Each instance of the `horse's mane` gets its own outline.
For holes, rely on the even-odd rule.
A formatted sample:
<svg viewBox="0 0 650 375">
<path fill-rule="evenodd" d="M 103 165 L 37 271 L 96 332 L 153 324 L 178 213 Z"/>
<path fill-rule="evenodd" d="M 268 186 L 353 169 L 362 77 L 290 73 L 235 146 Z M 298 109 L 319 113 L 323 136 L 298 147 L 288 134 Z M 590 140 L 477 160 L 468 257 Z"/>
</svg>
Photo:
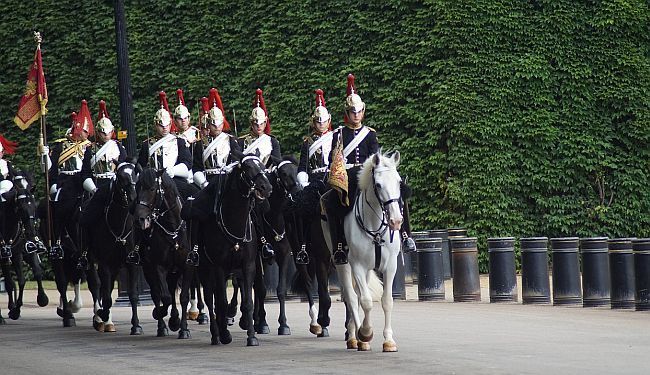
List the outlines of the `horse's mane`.
<svg viewBox="0 0 650 375">
<path fill-rule="evenodd" d="M 31 171 L 20 169 L 16 169 L 16 173 L 14 178 L 19 176 L 24 177 L 28 184 L 27 189 L 30 189 L 35 186 L 35 182 L 33 174 Z"/>
<path fill-rule="evenodd" d="M 282 161 L 289 161 L 292 163 L 297 165 L 298 163 L 298 162 L 294 155 L 290 154 L 287 154 L 282 156 Z"/>
<path fill-rule="evenodd" d="M 138 184 L 141 184 L 142 187 L 148 190 L 152 189 L 156 186 L 157 173 L 154 169 L 150 168 L 145 168 L 141 173 L 138 180 Z M 180 195 L 175 184 L 172 179 L 167 173 L 163 173 L 161 177 L 163 187 L 166 191 L 170 189 L 172 190 L 176 196 Z"/>
<path fill-rule="evenodd" d="M 374 155 L 372 155 L 364 162 L 362 167 L 359 173 L 359 188 L 364 190 L 372 186 L 373 182 L 373 175 L 372 173 L 374 165 Z M 379 163 L 376 167 L 383 167 L 396 169 L 397 166 L 392 158 L 388 157 L 380 151 L 375 155 L 379 155 Z"/>
</svg>

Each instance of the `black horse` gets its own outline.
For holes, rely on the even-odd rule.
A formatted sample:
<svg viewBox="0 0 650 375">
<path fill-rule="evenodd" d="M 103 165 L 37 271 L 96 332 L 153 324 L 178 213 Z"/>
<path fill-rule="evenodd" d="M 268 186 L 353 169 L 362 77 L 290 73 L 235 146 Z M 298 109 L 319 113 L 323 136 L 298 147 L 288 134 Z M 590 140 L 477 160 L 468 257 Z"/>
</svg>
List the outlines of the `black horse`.
<svg viewBox="0 0 650 375">
<path fill-rule="evenodd" d="M 229 344 L 233 339 L 227 328 L 226 313 L 227 308 L 226 277 L 236 270 L 240 271 L 240 283 L 242 295 L 242 311 L 244 319 L 240 320 L 240 326 L 247 331 L 247 346 L 259 346 L 253 324 L 253 311 L 252 290 L 256 261 L 258 257 L 256 232 L 253 228 L 251 214 L 256 204 L 268 198 L 271 193 L 271 186 L 263 171 L 263 166 L 258 157 L 253 155 L 244 156 L 239 154 L 234 156 L 239 162 L 227 175 L 223 175 L 199 193 L 194 203 L 196 209 L 192 209 L 191 215 L 199 226 L 201 235 L 199 240 L 200 252 L 199 274 L 204 293 L 204 300 L 210 315 L 211 344 Z"/>
<path fill-rule="evenodd" d="M 151 316 L 158 321 L 157 337 L 168 336 L 168 330 L 164 320 L 168 313 L 168 308 L 172 306 L 169 327 L 173 332 L 179 330 L 178 339 L 187 339 L 191 337 L 185 313 L 180 316 L 176 301 L 175 293 L 180 278 L 182 281 L 180 301 L 183 312 L 187 311 L 189 300 L 189 289 L 195 267 L 185 263 L 190 250 L 185 221 L 181 218 L 182 202 L 177 188 L 172 179 L 163 171 L 156 171 L 147 167 L 140 173 L 136 187 L 137 195 L 133 211 L 136 231 L 136 246 L 134 251 L 135 257 L 141 258 L 145 277 L 150 287 L 152 299 L 155 305 Z M 130 258 L 135 258 L 131 253 Z"/>
<path fill-rule="evenodd" d="M 97 264 L 99 279 L 98 289 L 92 293 L 100 296 L 97 310 L 93 319 L 93 325 L 98 331 L 107 332 L 115 332 L 115 328 L 111 318 L 110 310 L 113 303 L 112 294 L 115 282 L 122 267 L 126 265 L 128 273 L 128 294 L 132 309 L 131 328 L 131 335 L 142 335 L 142 329 L 139 323 L 137 311 L 138 300 L 137 281 L 138 270 L 136 265 L 126 263 L 126 256 L 134 249 L 133 218 L 129 210 L 136 197 L 135 185 L 136 181 L 135 165 L 131 163 L 122 163 L 116 170 L 115 177 L 108 185 L 100 187 L 82 213 L 82 224 L 86 227 L 87 241 L 90 256 Z"/>
<path fill-rule="evenodd" d="M 2 229 L 2 237 L 5 242 L 3 253 L 7 257 L 2 260 L 2 269 L 9 301 L 8 306 L 10 319 L 15 320 L 19 318 L 23 301 L 23 295 L 25 283 L 25 277 L 22 266 L 24 260 L 31 267 L 38 286 L 37 304 L 42 307 L 47 305 L 49 301 L 42 284 L 42 271 L 40 259 L 38 253 L 45 251 L 45 246 L 38 237 L 35 226 L 36 212 L 36 205 L 33 193 L 34 185 L 31 173 L 18 170 L 13 180 L 14 186 L 10 199 L 4 203 L 4 225 Z M 12 269 L 15 273 L 18 283 L 18 291 L 11 273 Z"/>
</svg>

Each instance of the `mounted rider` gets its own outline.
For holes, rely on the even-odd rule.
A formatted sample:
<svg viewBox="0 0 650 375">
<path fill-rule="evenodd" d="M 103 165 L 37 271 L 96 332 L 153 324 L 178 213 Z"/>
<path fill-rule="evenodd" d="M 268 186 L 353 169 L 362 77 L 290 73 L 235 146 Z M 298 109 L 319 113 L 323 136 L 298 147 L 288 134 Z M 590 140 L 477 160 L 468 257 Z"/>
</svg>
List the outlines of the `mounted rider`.
<svg viewBox="0 0 650 375">
<path fill-rule="evenodd" d="M 16 172 L 13 167 L 12 163 L 4 158 L 5 154 L 10 155 L 15 153 L 17 147 L 17 143 L 8 140 L 2 135 L 0 135 L 0 260 L 8 259 L 11 258 L 11 246 L 7 246 L 3 234 L 5 231 L 5 202 L 12 200 L 15 196 L 15 191 L 13 182 Z"/>
<path fill-rule="evenodd" d="M 266 167 L 270 168 L 274 160 L 281 160 L 281 154 L 279 142 L 275 137 L 271 135 L 271 126 L 270 121 L 263 97 L 263 91 L 258 88 L 253 101 L 253 108 L 249 118 L 250 126 L 250 132 L 238 138 L 238 142 L 244 154 L 258 153 L 259 158 Z M 270 244 L 265 238 L 263 228 L 264 224 L 262 208 L 258 205 L 255 210 L 256 214 L 255 220 L 260 236 L 260 241 L 262 245 L 262 257 L 265 259 L 270 259 L 274 256 L 274 252 Z"/>
<path fill-rule="evenodd" d="M 91 198 L 85 205 L 83 209 L 81 222 L 82 226 L 90 226 L 98 219 L 104 208 L 108 203 L 111 182 L 115 180 L 115 174 L 117 167 L 127 159 L 127 154 L 125 149 L 119 142 L 114 139 L 115 129 L 107 110 L 105 101 L 101 100 L 99 104 L 99 110 L 95 135 L 95 141 L 91 147 L 87 147 L 84 156 L 81 173 L 81 177 L 83 182 L 82 186 L 87 193 L 92 194 Z"/>
<path fill-rule="evenodd" d="M 80 246 L 79 232 L 77 225 L 78 215 L 84 190 L 81 170 L 86 150 L 92 145 L 88 138 L 94 134 L 94 128 L 86 100 L 82 100 L 81 108 L 78 115 L 72 112 L 72 126 L 66 133 L 66 138 L 55 141 L 51 154 L 47 160 L 49 173 L 50 191 L 53 208 L 53 237 L 54 243 L 50 250 L 50 258 L 55 259 L 63 259 L 63 249 L 61 245 L 62 238 L 66 235 L 71 237 L 75 246 Z M 45 145 L 42 150 L 44 154 L 49 153 L 49 148 Z"/>
<path fill-rule="evenodd" d="M 224 176 L 227 172 L 226 166 L 232 162 L 231 151 L 241 152 L 240 145 L 235 137 L 230 134 L 230 125 L 224 115 L 224 108 L 220 97 L 216 88 L 210 90 L 210 97 L 206 102 L 209 108 L 204 108 L 205 116 L 205 124 L 208 130 L 207 136 L 203 138 L 201 142 L 195 142 L 193 151 L 194 153 L 193 160 L 194 182 L 198 187 L 203 188 L 211 182 L 218 180 L 218 176 Z"/>
<path fill-rule="evenodd" d="M 150 167 L 159 171 L 164 170 L 174 181 L 183 199 L 185 199 L 197 190 L 188 183 L 192 161 L 190 150 L 186 139 L 176 136 L 173 132 L 177 129 L 172 123 L 172 119 L 167 100 L 166 92 L 162 91 L 159 94 L 160 108 L 156 113 L 154 117 L 155 135 L 147 139 L 143 142 L 139 153 L 138 164 L 143 168 Z"/>
<path fill-rule="evenodd" d="M 354 76 L 349 73 L 347 81 L 347 95 L 345 103 L 344 127 L 340 127 L 334 131 L 331 145 L 329 183 L 334 188 L 322 196 L 322 203 L 329 226 L 335 264 L 347 264 L 348 248 L 343 228 L 343 219 L 352 208 L 350 201 L 357 194 L 358 173 L 366 159 L 380 150 L 375 130 L 362 124 L 365 114 L 365 104 L 356 91 L 354 84 Z M 416 247 L 413 241 L 405 231 L 402 235 L 405 248 L 412 251 Z M 335 167 L 334 161 L 337 157 L 341 158 Z"/>
</svg>

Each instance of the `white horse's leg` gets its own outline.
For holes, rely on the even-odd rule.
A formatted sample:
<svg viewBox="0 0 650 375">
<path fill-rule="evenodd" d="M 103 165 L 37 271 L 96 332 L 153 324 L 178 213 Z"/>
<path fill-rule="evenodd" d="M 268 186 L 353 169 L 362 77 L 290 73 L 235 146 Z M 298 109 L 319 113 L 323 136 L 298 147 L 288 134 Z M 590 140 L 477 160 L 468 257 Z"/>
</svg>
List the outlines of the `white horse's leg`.
<svg viewBox="0 0 650 375">
<path fill-rule="evenodd" d="M 198 299 L 197 297 L 199 292 L 197 289 L 197 295 L 190 299 L 190 307 L 188 310 L 187 315 L 187 319 L 191 320 L 195 320 L 197 319 L 199 314 L 199 310 L 197 306 L 198 304 Z"/>
<path fill-rule="evenodd" d="M 70 311 L 73 313 L 77 313 L 83 305 L 80 288 L 81 280 L 78 280 L 74 285 L 74 290 L 75 296 L 74 301 L 69 301 L 70 307 Z"/>
<path fill-rule="evenodd" d="M 360 326 L 360 321 L 358 311 L 358 299 L 353 287 L 351 271 L 349 264 L 345 264 L 336 266 L 338 276 L 343 296 L 346 303 L 346 314 L 351 314 L 351 316 L 346 327 L 348 332 L 347 347 L 349 349 L 357 349 L 356 328 Z"/>
<path fill-rule="evenodd" d="M 370 315 L 372 308 L 372 297 L 368 285 L 367 279 L 371 271 L 360 265 L 354 264 L 352 267 L 352 273 L 356 283 L 355 288 L 359 298 L 359 302 L 364 312 L 364 318 L 361 324 L 357 324 L 358 329 L 357 338 L 360 340 L 358 348 L 361 351 L 365 351 L 370 350 L 369 342 L 373 339 L 373 332 L 370 319 Z"/>
<path fill-rule="evenodd" d="M 383 349 L 384 352 L 397 352 L 397 346 L 393 338 L 393 332 L 391 323 L 392 319 L 393 300 L 392 293 L 392 287 L 397 267 L 397 256 L 390 255 L 388 260 L 384 277 L 384 284 L 383 293 L 381 301 L 385 319 L 385 324 L 383 334 L 384 338 Z"/>
<path fill-rule="evenodd" d="M 111 312 L 110 310 L 108 319 L 105 323 L 104 321 L 104 332 L 116 332 L 116 330 L 114 322 L 112 320 L 112 310 Z"/>
<path fill-rule="evenodd" d="M 322 328 L 318 322 L 317 320 L 318 318 L 318 310 L 315 304 L 312 304 L 309 308 L 309 313 L 311 321 L 310 324 L 310 332 L 313 334 L 318 335 L 322 333 Z"/>
</svg>

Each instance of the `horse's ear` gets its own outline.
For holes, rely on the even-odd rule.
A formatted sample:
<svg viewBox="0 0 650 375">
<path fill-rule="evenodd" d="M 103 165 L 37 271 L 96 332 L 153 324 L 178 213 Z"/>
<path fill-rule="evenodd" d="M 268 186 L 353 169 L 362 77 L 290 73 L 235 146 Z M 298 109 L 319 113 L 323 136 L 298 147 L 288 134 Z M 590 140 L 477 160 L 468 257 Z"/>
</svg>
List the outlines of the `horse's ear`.
<svg viewBox="0 0 650 375">
<path fill-rule="evenodd" d="M 395 151 L 392 156 L 392 158 L 396 166 L 399 165 L 401 158 L 400 152 L 399 151 Z"/>
<path fill-rule="evenodd" d="M 378 153 L 374 153 L 372 157 L 372 161 L 375 166 L 378 166 L 380 162 L 380 158 Z"/>
</svg>

